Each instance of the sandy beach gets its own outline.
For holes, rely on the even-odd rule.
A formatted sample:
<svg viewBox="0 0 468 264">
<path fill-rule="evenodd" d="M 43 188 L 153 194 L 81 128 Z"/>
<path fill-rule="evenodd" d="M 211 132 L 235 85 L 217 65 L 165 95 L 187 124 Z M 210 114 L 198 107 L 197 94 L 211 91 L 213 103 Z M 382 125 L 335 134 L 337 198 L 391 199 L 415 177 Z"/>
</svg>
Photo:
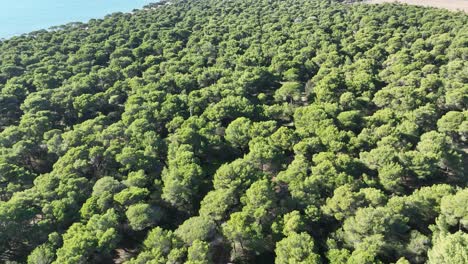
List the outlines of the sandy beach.
<svg viewBox="0 0 468 264">
<path fill-rule="evenodd" d="M 464 12 L 468 12 L 468 0 L 370 0 L 364 2 L 374 4 L 396 2 L 408 4 L 412 5 L 427 6 L 435 7 L 439 8 L 443 8 L 455 11 L 459 10 L 463 10 Z"/>
</svg>

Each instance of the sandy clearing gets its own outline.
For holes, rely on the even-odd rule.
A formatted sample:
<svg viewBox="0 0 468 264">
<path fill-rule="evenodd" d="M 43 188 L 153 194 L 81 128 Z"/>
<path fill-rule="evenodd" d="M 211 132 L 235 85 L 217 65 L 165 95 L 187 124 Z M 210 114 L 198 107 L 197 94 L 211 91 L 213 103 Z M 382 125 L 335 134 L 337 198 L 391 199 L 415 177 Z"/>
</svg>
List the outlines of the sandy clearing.
<svg viewBox="0 0 468 264">
<path fill-rule="evenodd" d="M 468 12 L 468 0 L 369 0 L 363 2 L 368 3 L 374 4 L 385 3 L 390 3 L 395 2 L 404 3 L 412 5 L 427 6 L 441 8 L 443 8 L 455 11 L 460 10 L 464 10 L 462 11 Z"/>
</svg>

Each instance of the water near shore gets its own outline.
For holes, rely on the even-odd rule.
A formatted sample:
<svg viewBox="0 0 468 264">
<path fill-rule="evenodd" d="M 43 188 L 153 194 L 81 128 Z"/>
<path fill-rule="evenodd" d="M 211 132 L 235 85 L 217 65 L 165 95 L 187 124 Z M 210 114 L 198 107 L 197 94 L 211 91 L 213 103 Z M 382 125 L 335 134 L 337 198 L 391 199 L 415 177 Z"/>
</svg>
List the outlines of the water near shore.
<svg viewBox="0 0 468 264">
<path fill-rule="evenodd" d="M 65 1 L 49 0 L 17 0 L 13 1 L 9 0 L 0 0 L 0 38 L 7 38 L 29 32 L 42 29 L 46 29 L 52 26 L 66 24 L 70 22 L 85 22 L 92 18 L 99 18 L 114 12 L 128 12 L 136 8 L 140 8 L 152 2 L 157 2 L 157 0 L 69 0 Z"/>
</svg>

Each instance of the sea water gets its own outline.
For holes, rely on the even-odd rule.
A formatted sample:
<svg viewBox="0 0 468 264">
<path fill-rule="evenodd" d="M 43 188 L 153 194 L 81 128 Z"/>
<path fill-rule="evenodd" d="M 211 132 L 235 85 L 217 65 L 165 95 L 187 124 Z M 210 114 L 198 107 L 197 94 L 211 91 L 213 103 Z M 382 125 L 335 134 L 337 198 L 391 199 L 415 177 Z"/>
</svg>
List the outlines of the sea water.
<svg viewBox="0 0 468 264">
<path fill-rule="evenodd" d="M 152 2 L 157 2 L 157 0 L 0 0 L 0 38 L 8 38 L 25 33 L 73 22 L 85 22 L 92 18 L 101 18 L 108 14 L 116 12 L 129 12 L 134 9 L 138 9 Z"/>
</svg>

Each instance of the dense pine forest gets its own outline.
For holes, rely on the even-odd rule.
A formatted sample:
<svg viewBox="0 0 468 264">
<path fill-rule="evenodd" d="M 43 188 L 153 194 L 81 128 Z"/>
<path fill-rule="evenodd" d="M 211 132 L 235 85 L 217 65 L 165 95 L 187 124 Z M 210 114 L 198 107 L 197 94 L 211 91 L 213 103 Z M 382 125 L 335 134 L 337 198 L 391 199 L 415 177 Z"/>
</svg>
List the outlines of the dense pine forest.
<svg viewBox="0 0 468 264">
<path fill-rule="evenodd" d="M 437 9 L 393 4 L 375 5 L 322 0 L 173 0 L 150 5 L 130 13 L 116 13 L 84 23 L 73 23 L 0 41 L 0 262 L 39 264 L 124 263 L 132 264 L 187 263 L 366 264 L 393 263 L 468 264 L 468 110 L 468 14 Z"/>
</svg>

